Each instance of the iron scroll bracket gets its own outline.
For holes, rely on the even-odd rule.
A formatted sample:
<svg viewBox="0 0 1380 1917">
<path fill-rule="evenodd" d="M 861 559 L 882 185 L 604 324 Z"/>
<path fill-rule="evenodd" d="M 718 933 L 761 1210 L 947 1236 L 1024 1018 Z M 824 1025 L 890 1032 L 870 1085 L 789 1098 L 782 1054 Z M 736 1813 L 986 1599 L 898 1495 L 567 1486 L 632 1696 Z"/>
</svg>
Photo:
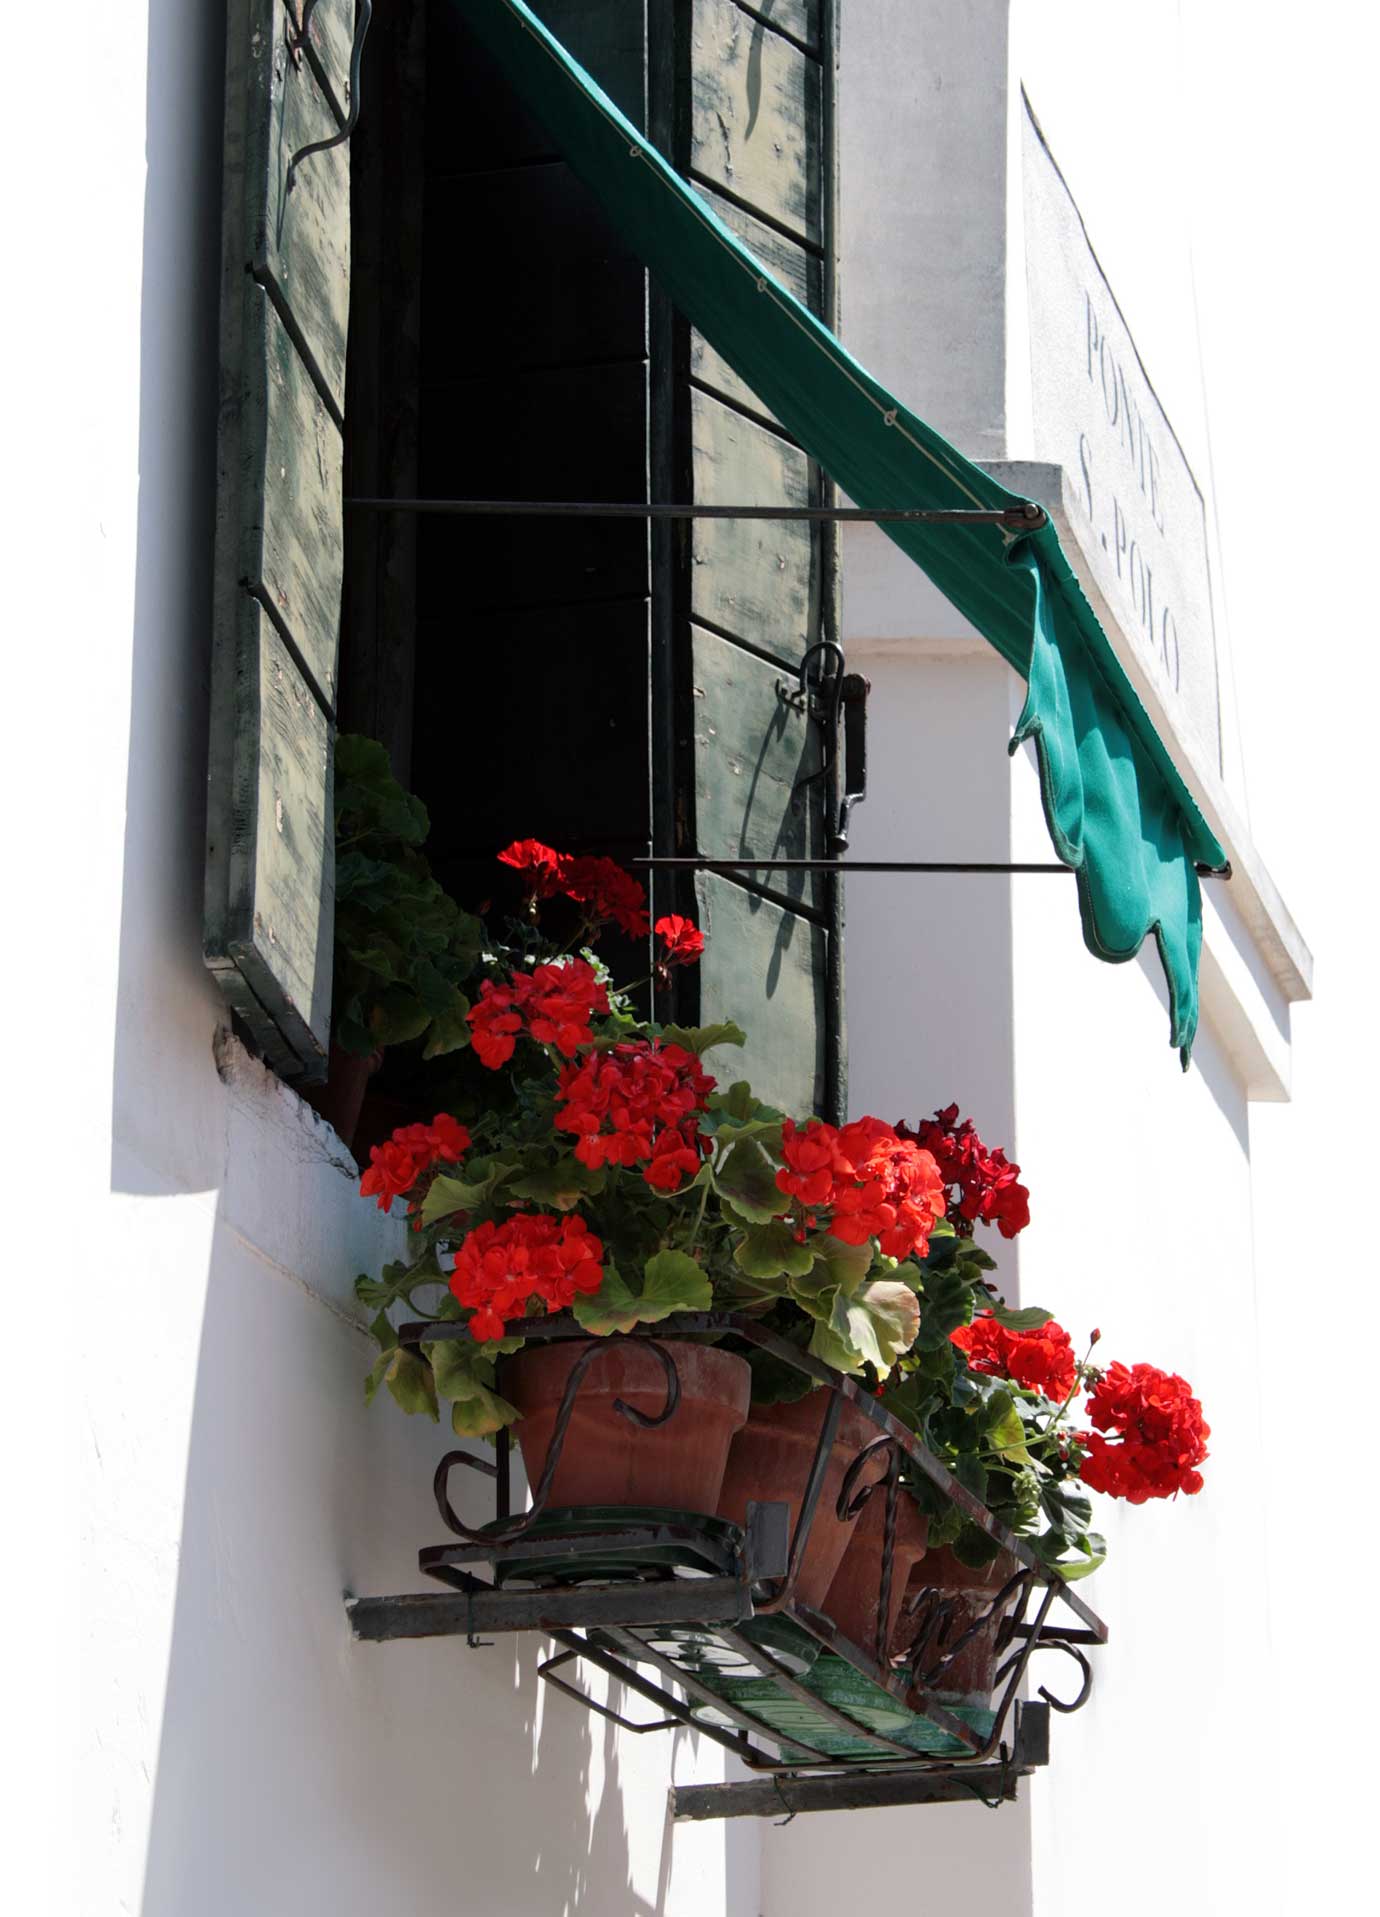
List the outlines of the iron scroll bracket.
<svg viewBox="0 0 1380 1917">
<path fill-rule="evenodd" d="M 288 165 L 284 188 L 284 198 L 292 192 L 298 167 L 311 156 L 328 151 L 348 141 L 357 126 L 361 103 L 360 75 L 364 45 L 372 17 L 373 0 L 358 0 L 358 14 L 351 54 L 348 86 L 349 101 L 346 119 L 335 135 L 303 146 L 293 153 Z M 303 0 L 301 16 L 291 43 L 294 59 L 299 59 L 301 50 L 306 46 L 311 19 L 319 0 Z"/>
</svg>

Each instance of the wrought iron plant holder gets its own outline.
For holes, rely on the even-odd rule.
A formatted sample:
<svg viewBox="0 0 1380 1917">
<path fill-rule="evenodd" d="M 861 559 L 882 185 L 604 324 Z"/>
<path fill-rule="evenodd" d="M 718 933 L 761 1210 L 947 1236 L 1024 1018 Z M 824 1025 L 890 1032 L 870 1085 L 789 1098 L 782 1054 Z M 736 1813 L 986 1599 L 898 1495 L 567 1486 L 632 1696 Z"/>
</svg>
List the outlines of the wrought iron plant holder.
<svg viewBox="0 0 1380 1917">
<path fill-rule="evenodd" d="M 795 1526 L 786 1502 L 751 1504 L 745 1527 L 706 1514 L 611 1507 L 550 1510 L 549 1495 L 585 1372 L 608 1338 L 593 1340 L 571 1369 L 540 1478 L 525 1512 L 511 1510 L 508 1433 L 499 1433 L 495 1461 L 453 1449 L 436 1468 L 434 1491 L 440 1517 L 457 1542 L 424 1547 L 418 1567 L 449 1590 L 346 1599 L 352 1630 L 361 1641 L 457 1635 L 476 1647 L 485 1633 L 539 1631 L 560 1647 L 538 1670 L 552 1687 L 638 1735 L 686 1726 L 722 1745 L 756 1776 L 740 1782 L 678 1786 L 671 1791 L 674 1816 L 691 1819 L 976 1799 L 995 1805 L 1015 1799 L 1018 1779 L 1048 1761 L 1049 1713 L 1070 1713 L 1086 1703 L 1093 1679 L 1085 1648 L 1106 1643 L 1108 1628 L 1056 1571 L 1045 1565 L 864 1389 L 741 1314 L 679 1314 L 633 1336 L 655 1355 L 666 1376 L 666 1401 L 654 1416 L 618 1399 L 617 1412 L 640 1428 L 664 1426 L 678 1411 L 681 1385 L 671 1341 L 736 1336 L 802 1373 L 830 1393 Z M 877 1427 L 877 1436 L 853 1459 L 836 1498 L 839 1518 L 855 1517 L 870 1497 L 885 1498 L 877 1632 L 873 1644 L 857 1645 L 795 1592 L 845 1399 Z M 887 1637 L 903 1459 L 922 1474 L 1018 1565 L 1000 1589 L 976 1596 L 923 1588 L 908 1604 L 912 1643 L 901 1661 L 889 1659 Z M 984 1636 L 998 1657 L 990 1710 L 963 1709 L 944 1699 L 946 1677 Z M 496 1517 L 477 1529 L 462 1522 L 449 1501 L 450 1475 L 462 1466 L 494 1480 Z M 1063 1699 L 1041 1685 L 1034 1701 L 1018 1695 L 1036 1651 L 1057 1651 L 1078 1669 L 1077 1694 Z M 658 1713 L 640 1722 L 595 1699 L 572 1681 L 580 1662 L 606 1673 Z M 510 1332 L 532 1342 L 588 1338 L 568 1313 L 515 1323 Z M 399 1338 L 408 1346 L 469 1336 L 463 1324 L 440 1321 L 404 1325 Z"/>
</svg>

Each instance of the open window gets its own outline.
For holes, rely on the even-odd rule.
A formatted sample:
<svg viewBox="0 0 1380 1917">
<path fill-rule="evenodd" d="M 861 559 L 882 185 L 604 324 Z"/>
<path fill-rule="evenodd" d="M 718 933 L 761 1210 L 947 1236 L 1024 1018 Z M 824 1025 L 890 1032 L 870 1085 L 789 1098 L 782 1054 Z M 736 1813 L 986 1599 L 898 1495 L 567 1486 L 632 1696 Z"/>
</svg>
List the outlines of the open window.
<svg viewBox="0 0 1380 1917">
<path fill-rule="evenodd" d="M 680 319 L 473 40 L 452 0 L 394 0 L 371 20 L 354 100 L 349 75 L 357 22 L 350 0 L 317 0 L 304 25 L 290 0 L 230 0 L 221 474 L 206 952 L 241 1023 L 284 1076 L 319 1080 L 328 1060 L 332 914 L 331 746 L 336 728 L 377 737 L 432 817 L 427 854 L 448 891 L 475 903 L 495 888 L 494 850 L 519 835 L 630 861 L 651 855 L 731 860 L 824 856 L 831 785 L 800 674 L 811 648 L 836 635 L 836 532 L 805 522 L 478 515 L 362 501 L 818 504 L 827 496 L 820 472 L 705 342 Z M 735 0 L 549 0 L 537 10 L 616 101 L 812 309 L 831 319 L 833 6 L 826 0 L 741 7 Z M 840 881 L 821 873 L 723 875 L 687 869 L 653 875 L 654 910 L 689 912 L 711 935 L 703 966 L 682 976 L 677 1018 L 737 1018 L 752 1035 L 742 1069 L 763 1096 L 791 1110 L 843 1107 Z M 380 1097 L 414 1095 L 402 1056 L 380 1075 Z M 350 139 L 297 160 L 301 148 L 341 132 L 359 109 Z"/>
</svg>

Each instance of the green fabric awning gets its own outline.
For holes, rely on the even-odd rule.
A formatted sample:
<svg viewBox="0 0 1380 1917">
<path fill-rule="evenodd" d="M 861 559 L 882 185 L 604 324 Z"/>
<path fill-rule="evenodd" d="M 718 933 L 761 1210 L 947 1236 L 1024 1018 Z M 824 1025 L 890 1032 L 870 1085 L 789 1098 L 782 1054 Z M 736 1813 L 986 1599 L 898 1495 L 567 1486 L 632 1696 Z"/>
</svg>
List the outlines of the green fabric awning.
<svg viewBox="0 0 1380 1917">
<path fill-rule="evenodd" d="M 996 527 L 889 523 L 883 528 L 1027 683 L 1028 694 L 1010 749 L 1032 738 L 1038 758 L 1045 814 L 1057 856 L 1075 870 L 1085 941 L 1097 956 L 1115 962 L 1130 960 L 1153 933 L 1169 986 L 1171 1033 L 1186 1066 L 1197 1023 L 1202 904 L 1195 864 L 1223 867 L 1226 855 L 1196 806 L 1077 582 L 1051 525 L 1023 534 Z M 651 145 L 520 0 L 452 0 L 621 232 L 683 313 L 850 498 L 866 509 L 1001 508 L 1021 502 L 899 403 L 852 358 L 834 335 L 777 281 Z"/>
</svg>

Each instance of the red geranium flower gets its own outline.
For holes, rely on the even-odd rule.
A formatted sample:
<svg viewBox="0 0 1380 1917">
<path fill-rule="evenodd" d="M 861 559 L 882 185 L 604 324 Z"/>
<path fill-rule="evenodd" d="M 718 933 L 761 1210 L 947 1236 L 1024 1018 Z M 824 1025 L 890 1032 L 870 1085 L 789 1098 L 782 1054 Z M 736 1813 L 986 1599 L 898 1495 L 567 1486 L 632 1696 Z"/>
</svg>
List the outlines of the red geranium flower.
<svg viewBox="0 0 1380 1917">
<path fill-rule="evenodd" d="M 1211 1431 L 1186 1380 L 1143 1363 L 1128 1368 L 1117 1362 L 1109 1367 L 1089 1396 L 1087 1410 L 1095 1430 L 1078 1434 L 1085 1453 L 1079 1473 L 1092 1488 L 1139 1504 L 1151 1499 L 1200 1492 L 1203 1481 L 1198 1468 L 1207 1458 L 1206 1440 Z"/>
<path fill-rule="evenodd" d="M 447 1113 L 437 1114 L 430 1125 L 415 1124 L 395 1129 L 386 1143 L 370 1148 L 371 1165 L 361 1176 L 361 1196 L 375 1196 L 380 1210 L 387 1211 L 396 1197 L 405 1196 L 425 1173 L 437 1162 L 457 1162 L 472 1142 L 467 1129 Z"/>
<path fill-rule="evenodd" d="M 515 1213 L 501 1223 L 485 1222 L 468 1233 L 459 1248 L 448 1286 L 458 1301 L 474 1311 L 468 1327 L 474 1338 L 481 1341 L 502 1337 L 507 1321 L 527 1315 L 534 1298 L 551 1311 L 569 1307 L 577 1294 L 597 1291 L 603 1279 L 603 1245 L 577 1213 L 558 1218 L 543 1214 Z"/>
<path fill-rule="evenodd" d="M 654 1040 L 633 1040 L 593 1054 L 563 1070 L 558 1086 L 556 1128 L 576 1133 L 575 1157 L 593 1169 L 606 1164 L 643 1168 L 643 1177 L 658 1190 L 673 1191 L 697 1172 L 710 1143 L 699 1135 L 697 1120 L 716 1081 L 700 1069 L 698 1058 L 679 1047 Z"/>
<path fill-rule="evenodd" d="M 814 1222 L 842 1242 L 857 1245 L 875 1237 L 884 1255 L 899 1258 L 927 1251 L 930 1232 L 945 1210 L 945 1195 L 933 1157 L 879 1119 L 866 1117 L 839 1130 L 817 1119 L 800 1128 L 791 1120 L 784 1121 L 782 1154 L 786 1162 L 777 1175 L 777 1188 L 797 1201 L 804 1211 L 819 1213 Z"/>
<path fill-rule="evenodd" d="M 1068 1334 L 1052 1320 L 1033 1332 L 1012 1331 L 1001 1324 L 988 1312 L 950 1334 L 952 1343 L 965 1353 L 971 1370 L 1006 1379 L 1058 1402 L 1066 1400 L 1073 1388 L 1077 1374 L 1076 1358 Z"/>
<path fill-rule="evenodd" d="M 591 1038 L 590 1021 L 594 1016 L 608 1014 L 607 991 L 588 961 L 577 957 L 539 965 L 530 973 L 517 973 L 505 982 L 483 981 L 477 1002 L 467 1015 L 474 1048 L 484 1066 L 497 1070 L 512 1057 L 517 1037 L 525 1031 L 539 1043 L 553 1046 L 568 1057 Z"/>
<path fill-rule="evenodd" d="M 949 1198 L 949 1214 L 959 1234 L 971 1236 L 974 1222 L 996 1225 L 1003 1236 L 1011 1239 L 1029 1223 L 1029 1190 L 1017 1182 L 1020 1166 L 1009 1161 L 1002 1150 L 985 1147 L 969 1119 L 958 1123 L 958 1105 L 951 1104 L 912 1130 L 900 1123 L 897 1127 L 899 1134 L 918 1143 L 934 1156 Z"/>
<path fill-rule="evenodd" d="M 486 980 L 481 985 L 479 998 L 466 1017 L 471 1028 L 474 1050 L 484 1066 L 492 1070 L 498 1069 L 512 1057 L 516 1040 L 524 1028 L 517 978 L 505 984 Z"/>
<path fill-rule="evenodd" d="M 596 927 L 612 919 L 629 938 L 645 938 L 649 930 L 645 889 L 634 877 L 609 858 L 592 856 L 566 859 L 562 873 L 563 888 L 567 895 L 584 906 L 587 919 Z"/>
<path fill-rule="evenodd" d="M 564 869 L 567 863 L 566 856 L 533 839 L 516 840 L 497 855 L 498 860 L 522 875 L 528 887 L 529 896 L 535 899 L 546 899 L 557 895 L 562 889 Z"/>
<path fill-rule="evenodd" d="M 670 915 L 657 920 L 654 929 L 663 942 L 664 948 L 661 961 L 664 966 L 683 965 L 697 962 L 705 948 L 704 935 L 691 920 L 678 915 Z"/>
</svg>

